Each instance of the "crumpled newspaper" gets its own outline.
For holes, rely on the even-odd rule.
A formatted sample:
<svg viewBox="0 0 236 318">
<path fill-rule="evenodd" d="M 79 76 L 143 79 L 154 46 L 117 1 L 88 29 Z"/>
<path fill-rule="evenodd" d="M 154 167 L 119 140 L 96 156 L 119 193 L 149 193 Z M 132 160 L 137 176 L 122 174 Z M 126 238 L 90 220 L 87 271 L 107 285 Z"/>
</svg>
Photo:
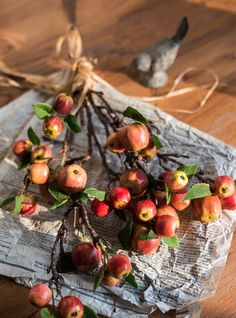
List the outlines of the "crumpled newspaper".
<svg viewBox="0 0 236 318">
<path fill-rule="evenodd" d="M 94 293 L 92 289 L 94 276 L 90 274 L 64 274 L 65 282 L 63 288 L 63 294 L 73 293 L 79 295 L 84 303 L 93 306 L 98 313 L 110 317 L 147 317 L 149 313 L 159 308 L 163 313 L 171 309 L 177 309 L 177 317 L 200 317 L 200 307 L 195 305 L 198 301 L 214 295 L 219 278 L 226 262 L 236 221 L 236 213 L 231 211 L 224 211 L 219 220 L 212 224 L 206 225 L 196 221 L 190 212 L 186 211 L 180 214 L 181 224 L 178 234 L 180 241 L 180 247 L 175 250 L 168 248 L 165 244 L 161 244 L 159 251 L 152 255 L 147 256 L 129 253 L 134 265 L 134 273 L 139 286 L 137 290 L 130 286 L 126 285 L 111 288 L 101 287 Z M 23 217 L 17 218 L 10 216 L 6 210 L 0 210 L 0 273 L 15 278 L 20 283 L 30 286 L 36 281 L 44 281 L 48 279 L 47 268 L 50 262 L 50 250 L 62 217 L 63 208 L 55 212 L 48 210 L 48 206 L 41 204 L 36 214 L 31 217 Z M 160 131 L 160 138 L 164 145 L 165 152 L 170 152 L 180 148 L 183 154 L 189 154 L 191 159 L 185 159 L 186 164 L 197 163 L 205 170 L 207 175 L 213 177 L 218 175 L 229 174 L 236 179 L 236 150 L 218 140 L 179 121 L 149 104 L 130 98 L 119 93 L 115 89 L 99 84 L 97 90 L 102 90 L 114 109 L 122 110 L 128 106 L 135 107 L 156 124 Z M 45 101 L 45 97 L 34 91 L 30 91 L 0 110 L 0 157 L 2 161 L 0 165 L 0 201 L 19 189 L 24 173 L 18 172 L 14 157 L 9 149 L 10 145 L 17 138 L 25 137 L 27 129 L 30 125 L 40 134 L 40 123 L 32 114 L 31 106 L 33 102 Z M 104 219 L 99 219 L 90 214 L 91 223 L 97 230 L 100 235 L 111 241 L 115 250 L 121 249 L 116 235 L 125 223 L 112 213 Z M 86 168 L 89 172 L 89 184 L 105 190 L 107 182 L 99 157 L 96 152 Z M 85 133 L 74 141 L 75 146 L 79 145 L 82 150 L 86 147 Z M 162 171 L 157 162 L 153 162 L 149 168 L 155 176 Z M 70 250 L 73 243 L 76 239 L 71 228 L 71 236 L 66 248 Z M 97 130 L 100 138 L 105 138 L 102 127 L 96 120 Z M 31 191 L 38 195 L 37 187 L 32 186 Z M 117 161 L 111 156 L 112 164 L 116 165 Z"/>
</svg>

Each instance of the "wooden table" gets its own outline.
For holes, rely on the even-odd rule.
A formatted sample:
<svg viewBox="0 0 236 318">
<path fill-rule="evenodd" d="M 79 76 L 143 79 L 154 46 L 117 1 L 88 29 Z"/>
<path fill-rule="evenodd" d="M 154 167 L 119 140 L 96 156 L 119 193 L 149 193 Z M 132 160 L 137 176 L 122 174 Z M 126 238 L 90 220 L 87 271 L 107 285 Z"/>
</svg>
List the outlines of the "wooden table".
<svg viewBox="0 0 236 318">
<path fill-rule="evenodd" d="M 99 58 L 97 69 L 99 74 L 122 92 L 131 95 L 146 96 L 150 95 L 150 91 L 129 78 L 126 72 L 128 66 L 134 54 L 165 36 L 172 35 L 182 16 L 187 15 L 190 21 L 190 31 L 181 49 L 176 63 L 169 71 L 170 78 L 166 88 L 157 92 L 167 91 L 176 76 L 184 69 L 192 66 L 204 68 L 210 68 L 218 74 L 221 84 L 216 92 L 202 110 L 192 114 L 172 113 L 179 119 L 212 135 L 236 147 L 236 131 L 235 127 L 236 109 L 236 77 L 235 73 L 236 59 L 236 1 L 218 0 L 188 0 L 184 1 L 170 0 L 131 0 L 127 1 L 117 0 L 79 0 L 77 6 L 77 17 L 83 39 L 86 56 Z M 57 70 L 52 54 L 56 39 L 65 33 L 68 22 L 60 1 L 8 0 L 0 0 L 0 58 L 22 71 L 48 75 Z M 236 287 L 235 267 L 236 263 L 236 237 L 234 237 L 227 264 L 217 290 L 215 297 L 203 302 L 202 318 L 231 318 L 236 317 L 235 301 Z M 25 318 L 35 310 L 28 302 L 26 298 L 27 289 L 16 284 L 8 278 L 0 277 L 0 318 Z M 170 114 L 174 108 L 195 109 L 200 98 L 207 92 L 203 90 L 198 90 L 190 94 L 169 99 L 159 102 L 160 107 L 165 107 Z M 21 91 L 15 89 L 1 88 L 0 100 L 1 106 L 19 95 Z M 208 83 L 212 79 L 203 75 L 196 77 L 189 77 L 186 82 L 187 86 L 199 83 Z M 156 313 L 151 317 L 171 317 L 174 313 L 163 315 Z"/>
</svg>

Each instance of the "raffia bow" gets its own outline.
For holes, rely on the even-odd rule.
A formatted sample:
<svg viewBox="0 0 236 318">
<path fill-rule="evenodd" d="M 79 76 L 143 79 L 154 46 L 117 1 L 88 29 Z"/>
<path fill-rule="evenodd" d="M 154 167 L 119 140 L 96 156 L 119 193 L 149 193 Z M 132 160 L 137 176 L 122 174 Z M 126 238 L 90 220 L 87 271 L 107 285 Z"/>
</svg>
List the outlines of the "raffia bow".
<svg viewBox="0 0 236 318">
<path fill-rule="evenodd" d="M 17 71 L 7 65 L 2 61 L 0 61 L 0 86 L 4 86 L 22 88 L 32 88 L 46 93 L 50 95 L 54 95 L 59 92 L 66 91 L 74 92 L 81 89 L 80 99 L 78 100 L 78 104 L 81 105 L 88 91 L 95 88 L 97 82 L 109 87 L 112 86 L 94 72 L 94 64 L 97 62 L 82 55 L 82 40 L 78 29 L 75 25 L 70 25 L 66 35 L 59 38 L 56 43 L 56 47 L 54 59 L 59 67 L 64 71 L 65 80 L 58 82 L 53 81 L 50 77 L 30 74 Z M 157 96 L 147 97 L 132 96 L 145 101 L 154 103 L 168 98 L 181 95 L 192 92 L 200 88 L 209 88 L 206 94 L 202 99 L 194 110 L 182 109 L 167 109 L 171 111 L 190 114 L 200 110 L 206 103 L 219 84 L 219 79 L 215 72 L 209 69 L 201 69 L 192 67 L 186 69 L 178 75 L 169 91 L 165 94 Z M 178 86 L 185 76 L 191 73 L 198 72 L 200 71 L 210 74 L 213 78 L 213 82 L 210 84 L 199 86 L 194 86 L 177 89 Z M 67 58 L 63 58 L 63 47 L 66 45 Z M 158 105 L 159 108 L 164 109 Z"/>
</svg>

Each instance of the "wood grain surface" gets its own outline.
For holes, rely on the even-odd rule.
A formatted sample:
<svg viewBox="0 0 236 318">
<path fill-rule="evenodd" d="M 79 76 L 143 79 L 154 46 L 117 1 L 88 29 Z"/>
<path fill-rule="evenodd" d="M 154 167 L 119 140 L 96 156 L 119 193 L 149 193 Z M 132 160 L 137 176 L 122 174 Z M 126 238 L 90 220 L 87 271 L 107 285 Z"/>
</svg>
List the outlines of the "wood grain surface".
<svg viewBox="0 0 236 318">
<path fill-rule="evenodd" d="M 220 79 L 220 86 L 203 109 L 193 114 L 173 113 L 174 108 L 195 109 L 206 91 L 201 89 L 189 94 L 161 101 L 158 105 L 181 120 L 210 134 L 236 147 L 236 131 L 235 127 L 236 109 L 236 0 L 188 0 L 184 1 L 170 0 L 131 0 L 127 1 L 117 0 L 78 0 L 76 11 L 78 22 L 83 39 L 85 55 L 98 58 L 97 72 L 105 79 L 125 94 L 140 96 L 149 96 L 154 93 L 133 81 L 127 74 L 127 69 L 132 58 L 135 54 L 160 39 L 173 33 L 182 16 L 186 15 L 190 22 L 190 31 L 184 42 L 175 64 L 169 71 L 169 82 L 165 88 L 157 91 L 158 94 L 169 90 L 174 79 L 180 72 L 189 67 L 210 68 L 216 72 Z M 68 21 L 60 0 L 43 0 L 39 1 L 31 0 L 0 0 L 0 58 L 21 71 L 47 75 L 57 70 L 53 57 L 53 52 L 56 39 L 65 33 Z M 202 318 L 236 318 L 235 300 L 236 290 L 236 278 L 235 274 L 236 258 L 236 237 L 234 236 L 228 259 L 215 296 L 202 303 Z M 26 318 L 35 310 L 27 301 L 27 288 L 17 285 L 8 278 L 0 277 L 0 318 Z M 4 104 L 21 94 L 21 90 L 6 88 L 0 88 L 0 105 Z M 208 76 L 200 74 L 186 78 L 185 86 L 208 83 L 213 80 Z M 163 315 L 156 312 L 150 317 L 174 317 L 174 312 Z"/>
</svg>

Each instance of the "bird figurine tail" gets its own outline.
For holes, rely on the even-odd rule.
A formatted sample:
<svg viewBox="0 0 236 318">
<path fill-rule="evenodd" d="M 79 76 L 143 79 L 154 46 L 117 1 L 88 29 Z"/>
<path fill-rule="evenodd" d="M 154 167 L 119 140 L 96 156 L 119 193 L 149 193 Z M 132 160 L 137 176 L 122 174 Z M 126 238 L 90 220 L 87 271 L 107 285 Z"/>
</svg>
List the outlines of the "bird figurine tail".
<svg viewBox="0 0 236 318">
<path fill-rule="evenodd" d="M 171 38 L 173 38 L 173 40 L 180 41 L 185 37 L 188 32 L 189 28 L 189 25 L 187 17 L 183 17 L 177 30 L 175 35 Z"/>
</svg>

